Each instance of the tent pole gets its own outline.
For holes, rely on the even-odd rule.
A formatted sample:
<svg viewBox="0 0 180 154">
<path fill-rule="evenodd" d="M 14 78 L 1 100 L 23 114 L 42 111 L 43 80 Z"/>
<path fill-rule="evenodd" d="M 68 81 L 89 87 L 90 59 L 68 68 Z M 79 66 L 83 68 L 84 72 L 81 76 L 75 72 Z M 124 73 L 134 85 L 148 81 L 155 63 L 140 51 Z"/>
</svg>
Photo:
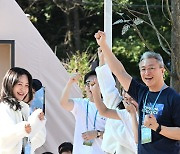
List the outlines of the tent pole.
<svg viewBox="0 0 180 154">
<path fill-rule="evenodd" d="M 110 48 L 112 49 L 112 0 L 104 0 L 104 31 L 106 34 L 107 42 Z"/>
</svg>

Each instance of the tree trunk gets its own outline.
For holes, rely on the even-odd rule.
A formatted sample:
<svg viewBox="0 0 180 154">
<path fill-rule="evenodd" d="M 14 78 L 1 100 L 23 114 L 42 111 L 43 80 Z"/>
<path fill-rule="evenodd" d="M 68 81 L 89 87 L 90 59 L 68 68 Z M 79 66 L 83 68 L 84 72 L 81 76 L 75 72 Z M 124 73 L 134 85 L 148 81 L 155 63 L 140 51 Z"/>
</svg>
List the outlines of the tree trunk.
<svg viewBox="0 0 180 154">
<path fill-rule="evenodd" d="M 172 0 L 171 3 L 172 14 L 173 22 L 171 34 L 171 43 L 173 51 L 173 53 L 171 55 L 171 71 L 172 75 L 170 81 L 171 86 L 178 92 L 180 93 L 180 75 L 179 77 L 180 71 L 180 10 L 179 8 L 180 4 L 180 0 Z"/>
<path fill-rule="evenodd" d="M 67 28 L 66 35 L 65 34 L 64 45 L 67 47 L 65 47 L 68 52 L 71 52 L 75 50 L 73 50 L 74 48 L 72 42 L 72 38 L 71 23 L 71 13 L 70 8 L 71 6 L 69 2 L 67 0 L 66 2 L 66 6 L 67 6 L 65 14 L 66 13 Z"/>
<path fill-rule="evenodd" d="M 80 31 L 79 22 L 79 18 L 78 7 L 76 6 L 73 11 L 74 13 L 74 35 L 75 45 L 75 49 L 81 51 L 80 44 Z"/>
</svg>

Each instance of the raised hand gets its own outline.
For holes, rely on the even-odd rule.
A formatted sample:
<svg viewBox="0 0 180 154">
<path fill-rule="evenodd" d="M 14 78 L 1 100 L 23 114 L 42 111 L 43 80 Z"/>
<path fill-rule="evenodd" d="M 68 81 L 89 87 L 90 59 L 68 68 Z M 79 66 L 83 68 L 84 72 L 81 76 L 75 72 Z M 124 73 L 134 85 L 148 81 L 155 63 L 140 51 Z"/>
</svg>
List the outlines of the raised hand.
<svg viewBox="0 0 180 154">
<path fill-rule="evenodd" d="M 45 119 L 44 117 L 44 113 L 42 112 L 38 115 L 39 119 L 40 121 L 41 119 L 41 121 Z"/>
<path fill-rule="evenodd" d="M 70 77 L 69 82 L 72 83 L 77 83 L 80 77 L 80 74 L 78 73 L 73 73 Z"/>
<path fill-rule="evenodd" d="M 97 83 L 97 79 L 94 79 L 93 82 L 90 83 L 90 89 L 93 95 L 93 97 L 98 97 L 96 96 L 101 97 L 101 94 L 98 82 Z"/>
<path fill-rule="evenodd" d="M 124 103 L 125 108 L 130 114 L 135 115 L 136 115 L 136 109 L 135 105 L 130 102 L 125 102 L 127 101 L 123 100 L 123 105 Z"/>
<path fill-rule="evenodd" d="M 106 37 L 105 32 L 99 31 L 96 33 L 95 33 L 94 37 L 95 37 L 98 45 L 101 46 L 106 43 Z"/>
</svg>

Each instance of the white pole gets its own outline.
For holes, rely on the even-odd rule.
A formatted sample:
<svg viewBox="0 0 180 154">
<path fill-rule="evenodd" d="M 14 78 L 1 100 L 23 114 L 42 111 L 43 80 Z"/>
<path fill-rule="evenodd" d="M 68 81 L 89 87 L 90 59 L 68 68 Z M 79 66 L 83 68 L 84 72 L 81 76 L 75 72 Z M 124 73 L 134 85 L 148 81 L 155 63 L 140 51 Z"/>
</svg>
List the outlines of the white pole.
<svg viewBox="0 0 180 154">
<path fill-rule="evenodd" d="M 107 42 L 110 48 L 112 49 L 112 0 L 104 0 L 104 31 L 106 34 L 106 36 Z"/>
</svg>

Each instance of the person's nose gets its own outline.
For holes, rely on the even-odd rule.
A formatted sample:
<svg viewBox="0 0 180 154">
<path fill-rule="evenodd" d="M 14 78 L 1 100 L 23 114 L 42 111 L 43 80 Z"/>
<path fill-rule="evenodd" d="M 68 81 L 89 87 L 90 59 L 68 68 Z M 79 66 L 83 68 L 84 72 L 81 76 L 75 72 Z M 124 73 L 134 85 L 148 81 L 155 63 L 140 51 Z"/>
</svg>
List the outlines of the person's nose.
<svg viewBox="0 0 180 154">
<path fill-rule="evenodd" d="M 145 73 L 146 75 L 150 74 L 151 70 L 149 69 L 145 69 Z"/>
</svg>

